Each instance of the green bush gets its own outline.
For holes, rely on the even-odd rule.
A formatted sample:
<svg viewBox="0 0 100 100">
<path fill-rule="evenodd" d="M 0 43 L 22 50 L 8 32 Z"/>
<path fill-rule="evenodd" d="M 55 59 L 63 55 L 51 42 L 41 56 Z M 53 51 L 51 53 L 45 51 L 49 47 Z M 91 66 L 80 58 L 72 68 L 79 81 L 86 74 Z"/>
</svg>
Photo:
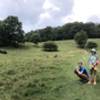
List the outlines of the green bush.
<svg viewBox="0 0 100 100">
<path fill-rule="evenodd" d="M 0 53 L 3 54 L 7 54 L 7 51 L 4 50 L 0 50 Z"/>
<path fill-rule="evenodd" d="M 86 48 L 88 49 L 97 48 L 98 47 L 97 43 L 90 41 L 86 44 Z"/>
<path fill-rule="evenodd" d="M 78 47 L 83 48 L 84 48 L 87 42 L 88 38 L 88 37 L 85 31 L 80 31 L 79 33 L 78 31 L 74 37 L 75 42 L 77 43 Z"/>
<path fill-rule="evenodd" d="M 43 50 L 46 51 L 58 51 L 58 46 L 53 42 L 45 42 L 43 45 Z"/>
</svg>

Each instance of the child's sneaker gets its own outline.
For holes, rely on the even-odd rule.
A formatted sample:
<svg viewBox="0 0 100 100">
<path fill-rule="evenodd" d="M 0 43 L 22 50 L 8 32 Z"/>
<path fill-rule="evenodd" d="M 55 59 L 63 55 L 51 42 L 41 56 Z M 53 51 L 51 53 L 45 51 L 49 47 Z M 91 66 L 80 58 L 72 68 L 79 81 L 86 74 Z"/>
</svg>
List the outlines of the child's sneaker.
<svg viewBox="0 0 100 100">
<path fill-rule="evenodd" d="M 93 82 L 93 85 L 96 85 L 96 82 Z"/>
<path fill-rule="evenodd" d="M 90 82 L 89 80 L 87 84 L 91 84 L 91 80 Z"/>
</svg>

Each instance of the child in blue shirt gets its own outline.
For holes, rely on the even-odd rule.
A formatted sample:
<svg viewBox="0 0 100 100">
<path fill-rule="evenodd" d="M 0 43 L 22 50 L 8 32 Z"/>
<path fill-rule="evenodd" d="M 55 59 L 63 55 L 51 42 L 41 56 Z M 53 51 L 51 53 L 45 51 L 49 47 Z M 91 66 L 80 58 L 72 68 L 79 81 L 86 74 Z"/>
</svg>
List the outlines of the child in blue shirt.
<svg viewBox="0 0 100 100">
<path fill-rule="evenodd" d="M 83 65 L 83 62 L 79 62 L 78 64 L 78 68 L 76 68 L 74 72 L 75 72 L 75 74 L 83 80 L 87 80 L 88 82 L 89 78 L 89 74 L 87 70 Z"/>
</svg>

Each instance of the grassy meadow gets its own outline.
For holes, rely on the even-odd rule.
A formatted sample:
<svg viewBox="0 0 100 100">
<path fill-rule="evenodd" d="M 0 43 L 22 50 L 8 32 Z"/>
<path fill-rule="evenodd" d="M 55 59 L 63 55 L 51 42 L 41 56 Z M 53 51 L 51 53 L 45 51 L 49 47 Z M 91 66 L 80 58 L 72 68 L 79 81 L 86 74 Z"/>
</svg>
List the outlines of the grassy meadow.
<svg viewBox="0 0 100 100">
<path fill-rule="evenodd" d="M 8 48 L 4 48 L 2 49 L 7 50 L 8 54 L 4 55 L 5 54 L 0 54 L 0 100 L 100 100 L 100 68 L 98 71 L 97 79 L 97 84 L 96 86 L 80 83 L 79 78 L 74 75 L 73 71 L 76 67 L 78 61 L 83 60 L 85 65 L 88 69 L 87 62 L 87 61 L 89 53 L 88 51 L 77 48 L 73 40 L 70 40 L 66 41 L 58 41 L 56 42 L 59 47 L 59 51 L 57 52 L 43 52 L 41 47 L 43 43 L 39 44 L 39 47 L 35 47 L 34 45 L 30 43 L 25 43 L 26 47 L 20 48 L 21 49 Z M 100 39 L 91 40 L 97 42 L 98 44 L 98 52 L 100 56 Z"/>
</svg>

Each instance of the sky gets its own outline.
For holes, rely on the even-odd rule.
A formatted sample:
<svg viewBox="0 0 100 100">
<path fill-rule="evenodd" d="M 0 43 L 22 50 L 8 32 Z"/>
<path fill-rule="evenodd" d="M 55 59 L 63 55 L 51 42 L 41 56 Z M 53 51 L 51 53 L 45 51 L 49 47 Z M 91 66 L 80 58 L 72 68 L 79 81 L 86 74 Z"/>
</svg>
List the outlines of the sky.
<svg viewBox="0 0 100 100">
<path fill-rule="evenodd" d="M 0 0 L 0 20 L 4 20 L 7 16 L 13 15 L 14 16 L 18 16 L 19 20 L 23 23 L 23 28 L 25 32 L 27 32 L 29 31 L 43 28 L 47 26 L 51 26 L 53 27 L 60 26 L 66 23 L 78 21 L 79 22 L 89 22 L 100 23 L 100 4 L 100 0 Z"/>
</svg>

